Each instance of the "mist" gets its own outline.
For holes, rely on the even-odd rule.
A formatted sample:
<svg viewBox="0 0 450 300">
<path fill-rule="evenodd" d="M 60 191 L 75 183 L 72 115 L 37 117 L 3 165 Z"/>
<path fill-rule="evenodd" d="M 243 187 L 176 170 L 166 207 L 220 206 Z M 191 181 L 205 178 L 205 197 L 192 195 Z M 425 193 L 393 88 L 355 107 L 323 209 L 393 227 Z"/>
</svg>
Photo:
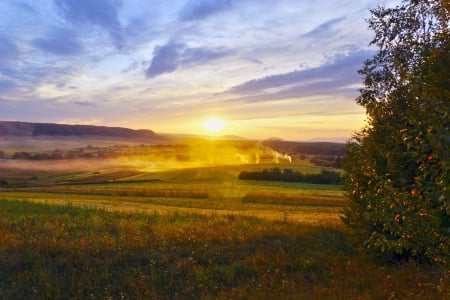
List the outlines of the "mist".
<svg viewBox="0 0 450 300">
<path fill-rule="evenodd" d="M 112 145 L 104 141 L 93 145 L 81 146 L 72 139 L 63 141 L 45 141 L 41 144 L 39 140 L 29 140 L 20 145 L 18 140 L 8 144 L 0 143 L 4 152 L 8 153 L 9 158 L 0 160 L 0 175 L 8 169 L 26 170 L 40 172 L 44 171 L 61 172 L 80 171 L 78 172 L 99 171 L 108 169 L 123 168 L 132 169 L 139 172 L 155 172 L 167 170 L 210 166 L 229 165 L 258 164 L 262 162 L 281 163 L 279 162 L 292 163 L 292 158 L 288 154 L 278 152 L 269 147 L 263 145 L 259 142 L 251 141 L 231 141 L 199 139 L 193 139 L 174 144 L 158 145 L 132 144 L 118 144 Z M 41 153 L 53 153 L 57 151 L 61 154 L 62 159 L 40 160 L 18 159 L 11 159 L 13 151 L 29 151 L 36 154 Z M 87 154 L 90 158 L 81 158 Z M 71 159 L 63 158 L 71 156 Z M 55 146 L 60 146 L 57 150 Z"/>
</svg>

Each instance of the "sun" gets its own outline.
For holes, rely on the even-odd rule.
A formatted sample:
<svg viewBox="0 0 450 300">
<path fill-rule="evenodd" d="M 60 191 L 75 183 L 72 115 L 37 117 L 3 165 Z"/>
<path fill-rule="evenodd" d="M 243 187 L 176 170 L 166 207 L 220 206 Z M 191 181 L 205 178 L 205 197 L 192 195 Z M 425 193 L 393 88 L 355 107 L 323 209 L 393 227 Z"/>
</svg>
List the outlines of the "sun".
<svg viewBox="0 0 450 300">
<path fill-rule="evenodd" d="M 217 133 L 221 131 L 222 131 L 225 126 L 225 122 L 219 119 L 215 118 L 211 118 L 203 122 L 203 125 L 204 129 L 210 133 Z"/>
</svg>

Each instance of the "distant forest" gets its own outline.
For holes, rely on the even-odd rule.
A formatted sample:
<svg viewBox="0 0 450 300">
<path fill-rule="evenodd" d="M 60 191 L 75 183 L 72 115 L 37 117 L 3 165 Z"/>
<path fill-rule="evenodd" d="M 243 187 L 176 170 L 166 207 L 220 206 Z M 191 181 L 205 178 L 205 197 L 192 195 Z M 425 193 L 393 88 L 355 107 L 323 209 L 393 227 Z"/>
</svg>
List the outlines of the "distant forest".
<svg viewBox="0 0 450 300">
<path fill-rule="evenodd" d="M 64 137 L 71 137 L 94 136 L 116 138 L 131 140 L 136 140 L 149 142 L 152 141 L 168 141 L 165 137 L 159 135 L 150 130 L 145 129 L 137 130 L 127 128 L 87 125 L 51 124 L 53 123 L 35 123 L 8 121 L 0 121 L 0 136 L 5 137 L 33 137 L 44 136 L 53 137 L 57 136 Z"/>
<path fill-rule="evenodd" d="M 263 145 L 271 148 L 280 152 L 295 153 L 299 153 L 307 155 L 318 155 L 337 156 L 341 156 L 341 157 L 346 155 L 346 146 L 344 143 L 324 142 L 305 142 L 285 141 L 271 140 L 263 141 Z"/>
</svg>

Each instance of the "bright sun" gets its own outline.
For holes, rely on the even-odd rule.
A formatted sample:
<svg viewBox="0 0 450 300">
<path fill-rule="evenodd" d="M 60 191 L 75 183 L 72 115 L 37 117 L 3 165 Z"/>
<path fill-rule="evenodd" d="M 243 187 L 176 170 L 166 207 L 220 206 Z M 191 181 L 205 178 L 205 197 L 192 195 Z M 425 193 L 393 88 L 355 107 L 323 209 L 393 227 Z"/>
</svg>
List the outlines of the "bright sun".
<svg viewBox="0 0 450 300">
<path fill-rule="evenodd" d="M 211 133 L 217 133 L 221 131 L 225 126 L 225 122 L 216 118 L 211 118 L 203 122 L 203 126 L 205 129 L 207 131 Z"/>
</svg>

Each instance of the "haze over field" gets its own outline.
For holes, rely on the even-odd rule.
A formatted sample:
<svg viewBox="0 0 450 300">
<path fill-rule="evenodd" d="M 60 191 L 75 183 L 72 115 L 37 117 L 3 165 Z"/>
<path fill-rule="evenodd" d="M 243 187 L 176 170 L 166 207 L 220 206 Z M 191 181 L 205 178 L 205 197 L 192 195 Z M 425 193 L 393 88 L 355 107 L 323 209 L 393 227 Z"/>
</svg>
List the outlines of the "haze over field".
<svg viewBox="0 0 450 300">
<path fill-rule="evenodd" d="M 124 128 L 89 125 L 76 125 L 33 123 L 0 121 L 0 168 L 8 168 L 37 170 L 94 170 L 109 167 L 126 167 L 142 171 L 159 171 L 167 169 L 177 169 L 221 165 L 259 164 L 261 160 L 270 161 L 277 164 L 281 161 L 292 163 L 292 157 L 284 151 L 280 152 L 257 141 L 239 139 L 235 140 L 204 137 L 167 137 L 161 136 L 149 130 L 136 130 Z"/>
<path fill-rule="evenodd" d="M 253 138 L 279 137 L 291 140 L 312 139 L 345 139 L 364 125 L 364 111 L 353 102 L 363 79 L 356 72 L 373 53 L 368 44 L 372 37 L 364 20 L 370 15 L 368 9 L 381 5 L 393 6 L 401 1 L 379 0 L 318 1 L 202 0 L 145 1 L 141 0 L 98 0 L 94 1 L 68 0 L 21 1 L 7 0 L 0 3 L 0 120 L 115 126 L 153 130 L 158 133 L 229 134 Z M 205 124 L 214 125 L 208 129 Z"/>
</svg>

